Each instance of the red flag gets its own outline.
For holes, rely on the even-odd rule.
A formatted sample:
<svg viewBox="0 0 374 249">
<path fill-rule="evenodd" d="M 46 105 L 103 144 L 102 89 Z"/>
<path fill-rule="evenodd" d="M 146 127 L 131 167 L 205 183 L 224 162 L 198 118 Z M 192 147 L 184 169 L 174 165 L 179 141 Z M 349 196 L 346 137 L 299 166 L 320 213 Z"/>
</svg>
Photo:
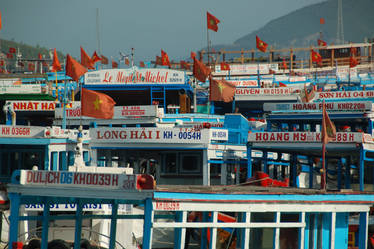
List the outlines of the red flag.
<svg viewBox="0 0 374 249">
<path fill-rule="evenodd" d="M 53 58 L 52 67 L 52 71 L 54 72 L 61 71 L 61 65 L 58 59 L 58 54 L 57 56 L 56 47 L 54 50 Z"/>
<path fill-rule="evenodd" d="M 118 63 L 113 60 L 112 61 L 112 68 L 118 68 Z"/>
<path fill-rule="evenodd" d="M 2 29 L 2 25 L 1 12 L 0 13 L 0 31 Z"/>
<path fill-rule="evenodd" d="M 357 54 L 357 48 L 356 47 L 352 47 L 351 46 L 350 51 L 351 56 L 356 56 Z"/>
<path fill-rule="evenodd" d="M 266 50 L 268 46 L 268 44 L 263 41 L 256 35 L 256 45 L 257 49 L 263 52 L 266 52 Z"/>
<path fill-rule="evenodd" d="M 182 60 L 180 62 L 180 66 L 181 68 L 186 70 L 190 70 L 190 65 L 186 62 Z"/>
<path fill-rule="evenodd" d="M 322 139 L 322 143 L 326 144 L 334 139 L 336 135 L 336 128 L 334 124 L 330 119 L 327 113 L 325 105 L 325 101 L 323 101 L 323 110 L 322 129 L 322 133 L 321 135 Z"/>
<path fill-rule="evenodd" d="M 352 68 L 358 65 L 359 64 L 357 60 L 357 59 L 352 56 L 350 58 L 350 62 L 349 67 Z"/>
<path fill-rule="evenodd" d="M 40 60 L 44 59 L 43 58 L 42 54 L 38 53 L 38 59 Z"/>
<path fill-rule="evenodd" d="M 35 69 L 35 65 L 32 63 L 28 63 L 28 70 L 30 71 L 34 71 Z"/>
<path fill-rule="evenodd" d="M 4 66 L 4 60 L 1 60 L 0 62 L 0 66 Z"/>
<path fill-rule="evenodd" d="M 282 87 L 287 87 L 287 85 L 281 82 L 279 82 L 279 86 Z"/>
<path fill-rule="evenodd" d="M 66 75 L 70 76 L 71 78 L 77 82 L 79 81 L 79 78 L 87 72 L 87 69 L 74 59 L 68 54 L 67 53 L 66 65 L 65 67 Z"/>
<path fill-rule="evenodd" d="M 6 56 L 8 59 L 12 59 L 13 58 L 13 54 L 9 53 L 8 52 Z"/>
<path fill-rule="evenodd" d="M 145 67 L 145 63 L 142 61 L 141 60 L 139 66 L 144 68 Z"/>
<path fill-rule="evenodd" d="M 195 78 L 202 82 L 205 82 L 207 77 L 208 77 L 211 72 L 210 68 L 206 67 L 203 63 L 197 60 L 195 56 L 193 59 L 194 61 L 193 70 L 193 74 Z"/>
<path fill-rule="evenodd" d="M 196 53 L 195 52 L 191 52 L 191 57 L 192 59 L 196 57 Z"/>
<path fill-rule="evenodd" d="M 128 67 L 130 63 L 129 61 L 129 58 L 127 57 L 125 57 L 125 63 Z"/>
<path fill-rule="evenodd" d="M 283 57 L 283 62 L 282 63 L 283 69 L 288 69 L 288 67 L 286 62 L 284 58 Z"/>
<path fill-rule="evenodd" d="M 167 53 L 162 50 L 161 49 L 161 53 L 162 65 L 167 66 L 171 67 L 169 66 L 171 66 L 170 63 L 169 58 L 167 54 Z"/>
<path fill-rule="evenodd" d="M 106 65 L 109 63 L 108 58 L 103 55 L 101 55 L 101 64 Z"/>
<path fill-rule="evenodd" d="M 84 88 L 82 88 L 82 97 L 81 104 L 82 116 L 86 116 L 101 119 L 110 119 L 113 117 L 114 113 L 114 107 L 116 103 L 111 97 L 105 94 L 91 90 L 88 90 Z"/>
<path fill-rule="evenodd" d="M 232 102 L 235 94 L 235 89 L 236 89 L 235 85 L 232 84 L 223 79 L 221 80 L 215 80 L 210 77 L 209 79 L 210 81 L 210 101 L 217 101 Z"/>
<path fill-rule="evenodd" d="M 81 46 L 80 48 L 81 50 L 81 64 L 88 69 L 94 69 L 94 64 L 90 57 L 88 55 Z"/>
<path fill-rule="evenodd" d="M 325 24 L 325 19 L 324 18 L 320 18 L 320 24 Z"/>
<path fill-rule="evenodd" d="M 9 53 L 16 53 L 16 48 L 12 47 L 9 48 Z"/>
<path fill-rule="evenodd" d="M 91 58 L 92 63 L 95 64 L 97 62 L 102 60 L 98 55 L 95 50 Z"/>
<path fill-rule="evenodd" d="M 327 46 L 327 43 L 324 41 L 320 39 L 317 40 L 318 46 Z"/>
<path fill-rule="evenodd" d="M 216 32 L 218 31 L 218 23 L 220 23 L 219 19 L 218 19 L 214 16 L 208 12 L 207 13 L 207 28 L 212 30 Z"/>
<path fill-rule="evenodd" d="M 155 66 L 156 65 L 162 65 L 162 60 L 160 56 L 156 56 Z"/>
<path fill-rule="evenodd" d="M 223 70 L 230 70 L 230 65 L 227 63 L 223 61 L 222 61 L 220 65 L 222 71 Z"/>
<path fill-rule="evenodd" d="M 315 92 L 313 86 L 312 88 L 309 92 L 306 86 L 306 84 L 304 84 L 304 94 L 302 95 L 305 95 L 301 98 L 302 102 L 306 103 L 310 102 L 314 99 L 315 95 Z"/>
<path fill-rule="evenodd" d="M 315 52 L 312 48 L 311 52 L 312 58 L 312 62 L 315 62 L 320 65 L 321 63 L 322 65 L 322 59 L 321 55 L 317 52 Z"/>
</svg>

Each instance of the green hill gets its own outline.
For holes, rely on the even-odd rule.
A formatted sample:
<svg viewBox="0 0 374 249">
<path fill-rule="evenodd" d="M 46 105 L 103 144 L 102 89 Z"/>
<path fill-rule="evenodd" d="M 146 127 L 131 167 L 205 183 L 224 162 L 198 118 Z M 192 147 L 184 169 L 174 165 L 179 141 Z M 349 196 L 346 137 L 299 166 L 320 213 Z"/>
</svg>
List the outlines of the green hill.
<svg viewBox="0 0 374 249">
<path fill-rule="evenodd" d="M 328 1 L 308 6 L 271 21 L 261 28 L 250 33 L 238 39 L 231 45 L 213 46 L 218 50 L 222 48 L 226 50 L 252 49 L 256 47 L 255 37 L 257 35 L 271 47 L 275 49 L 294 47 L 308 47 L 317 45 L 317 40 L 320 36 L 320 32 L 322 32 L 322 39 L 329 44 L 336 44 L 337 28 L 337 20 L 338 0 L 328 0 Z M 343 0 L 343 21 L 345 42 L 363 42 L 366 40 L 373 40 L 374 36 L 374 17 L 373 13 L 374 9 L 374 0 Z M 325 18 L 325 24 L 320 24 L 320 18 Z"/>
<path fill-rule="evenodd" d="M 37 59 L 38 59 L 39 52 L 43 57 L 45 59 L 50 59 L 50 55 L 49 50 L 48 48 L 39 47 L 39 46 L 34 47 L 26 44 L 13 41 L 6 40 L 0 39 L 0 51 L 5 55 L 10 52 L 9 51 L 9 47 L 10 49 L 12 47 L 17 49 L 22 55 L 22 59 L 30 60 Z M 66 56 L 62 53 L 57 51 L 58 57 L 61 63 L 65 57 Z"/>
</svg>

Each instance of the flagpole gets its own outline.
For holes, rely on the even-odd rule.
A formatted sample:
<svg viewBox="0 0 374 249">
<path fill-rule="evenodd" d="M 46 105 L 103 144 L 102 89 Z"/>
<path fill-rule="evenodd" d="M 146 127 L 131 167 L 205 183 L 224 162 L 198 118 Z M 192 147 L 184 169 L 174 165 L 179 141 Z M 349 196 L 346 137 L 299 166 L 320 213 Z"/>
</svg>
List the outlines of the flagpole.
<svg viewBox="0 0 374 249">
<path fill-rule="evenodd" d="M 321 184 L 321 189 L 325 191 L 326 189 L 326 172 L 325 157 L 326 149 L 326 145 L 322 140 L 322 167 Z"/>
<path fill-rule="evenodd" d="M 210 67 L 210 60 L 209 56 L 210 52 L 209 37 L 209 33 L 208 24 L 207 27 L 207 48 L 208 52 L 207 50 L 208 64 L 209 69 Z"/>
<path fill-rule="evenodd" d="M 131 58 L 132 62 L 130 63 L 132 63 L 132 67 L 134 67 L 134 48 L 131 48 Z"/>
</svg>

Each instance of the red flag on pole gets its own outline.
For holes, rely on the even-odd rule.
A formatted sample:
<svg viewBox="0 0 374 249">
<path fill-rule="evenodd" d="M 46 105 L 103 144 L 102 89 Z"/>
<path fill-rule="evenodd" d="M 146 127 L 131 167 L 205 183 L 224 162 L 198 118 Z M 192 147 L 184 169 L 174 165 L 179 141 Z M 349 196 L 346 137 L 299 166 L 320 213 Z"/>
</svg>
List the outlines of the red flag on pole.
<svg viewBox="0 0 374 249">
<path fill-rule="evenodd" d="M 56 49 L 55 47 L 53 55 L 52 70 L 54 72 L 61 71 L 61 65 L 58 59 L 57 52 L 56 53 Z"/>
<path fill-rule="evenodd" d="M 322 59 L 321 55 L 317 52 L 316 53 L 313 49 L 311 50 L 312 62 L 315 62 L 320 65 L 321 63 L 322 65 Z"/>
<path fill-rule="evenodd" d="M 109 61 L 108 58 L 103 55 L 101 55 L 101 64 L 106 65 L 110 62 Z"/>
<path fill-rule="evenodd" d="M 125 63 L 128 67 L 129 66 L 130 62 L 128 57 L 125 57 Z"/>
<path fill-rule="evenodd" d="M 327 46 L 327 43 L 324 41 L 320 39 L 317 40 L 318 46 Z"/>
<path fill-rule="evenodd" d="M 82 88 L 82 97 L 81 104 L 82 116 L 95 117 L 93 118 L 104 119 L 110 119 L 113 117 L 114 113 L 114 107 L 116 103 L 111 97 L 105 94 L 98 92 Z"/>
<path fill-rule="evenodd" d="M 145 63 L 142 61 L 140 61 L 139 66 L 143 68 L 145 67 Z"/>
<path fill-rule="evenodd" d="M 325 24 L 325 19 L 324 18 L 320 18 L 320 24 Z"/>
<path fill-rule="evenodd" d="M 80 48 L 81 52 L 81 64 L 88 69 L 94 69 L 94 64 L 90 57 L 88 55 L 81 46 Z"/>
<path fill-rule="evenodd" d="M 67 75 L 71 77 L 71 78 L 77 82 L 79 81 L 79 78 L 87 72 L 87 69 L 74 59 L 68 54 L 67 53 L 66 66 L 66 70 L 65 68 L 66 74 Z"/>
<path fill-rule="evenodd" d="M 230 65 L 227 63 L 223 61 L 222 61 L 220 65 L 222 71 L 223 70 L 228 70 L 229 72 L 230 69 Z"/>
<path fill-rule="evenodd" d="M 180 62 L 180 66 L 182 69 L 189 70 L 191 69 L 189 64 L 186 62 L 182 60 Z"/>
<path fill-rule="evenodd" d="M 211 72 L 212 71 L 201 62 L 196 59 L 196 57 L 194 57 L 193 60 L 194 60 L 193 69 L 193 74 L 195 78 L 202 82 L 205 82 L 207 77 L 208 77 Z"/>
<path fill-rule="evenodd" d="M 325 145 L 326 144 L 330 141 L 334 140 L 336 135 L 336 128 L 334 124 L 330 119 L 326 110 L 325 101 L 323 101 L 323 111 L 322 130 L 322 135 L 321 133 L 322 141 Z"/>
<path fill-rule="evenodd" d="M 210 83 L 210 101 L 217 101 L 232 102 L 235 94 L 235 89 L 236 89 L 235 85 L 232 84 L 223 79 L 221 80 L 214 80 L 211 76 L 209 77 Z"/>
<path fill-rule="evenodd" d="M 268 45 L 268 44 L 263 41 L 256 35 L 256 45 L 257 49 L 263 52 L 266 52 Z"/>
<path fill-rule="evenodd" d="M 95 50 L 91 58 L 92 63 L 95 64 L 97 62 L 102 60 L 98 55 Z"/>
<path fill-rule="evenodd" d="M 9 48 L 9 53 L 16 53 L 16 48 L 12 47 Z"/>
<path fill-rule="evenodd" d="M 0 31 L 2 29 L 2 25 L 1 12 L 0 13 Z"/>
<path fill-rule="evenodd" d="M 287 64 L 284 57 L 282 63 L 283 69 L 287 70 L 285 69 L 289 69 L 288 68 Z"/>
<path fill-rule="evenodd" d="M 162 50 L 161 49 L 161 53 L 162 65 L 167 66 L 171 67 L 169 66 L 171 66 L 170 63 L 169 58 L 167 54 L 167 53 Z"/>
<path fill-rule="evenodd" d="M 352 56 L 350 58 L 350 62 L 349 67 L 351 68 L 355 67 L 359 64 L 357 60 L 357 59 Z"/>
<path fill-rule="evenodd" d="M 208 12 L 207 13 L 207 28 L 212 30 L 216 32 L 218 31 L 218 23 L 220 23 L 219 19 L 214 16 Z"/>
<path fill-rule="evenodd" d="M 114 68 L 118 68 L 118 63 L 113 60 L 112 61 L 112 66 L 113 70 Z"/>
</svg>

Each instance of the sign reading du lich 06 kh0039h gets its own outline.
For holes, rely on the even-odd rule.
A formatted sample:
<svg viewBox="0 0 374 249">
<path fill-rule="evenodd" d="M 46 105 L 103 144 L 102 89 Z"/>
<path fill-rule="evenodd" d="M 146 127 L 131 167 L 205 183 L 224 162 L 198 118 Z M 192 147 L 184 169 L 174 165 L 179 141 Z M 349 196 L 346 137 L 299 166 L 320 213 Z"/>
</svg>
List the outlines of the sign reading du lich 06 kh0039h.
<svg viewBox="0 0 374 249">
<path fill-rule="evenodd" d="M 154 143 L 158 144 L 163 143 L 175 143 L 179 144 L 183 143 L 188 144 L 207 144 L 213 136 L 209 129 L 204 129 L 200 131 L 196 131 L 192 129 L 184 128 L 135 128 L 105 127 L 100 128 L 90 128 L 91 143 L 115 143 L 119 144 L 130 143 Z M 220 140 L 219 136 L 222 136 L 222 140 L 226 140 L 227 134 L 216 133 L 216 137 L 212 138 L 215 140 Z"/>
<path fill-rule="evenodd" d="M 114 85 L 125 84 L 129 85 L 134 84 L 185 84 L 185 72 L 176 70 L 165 69 L 161 68 L 160 69 L 152 68 L 138 68 L 134 67 L 129 69 L 112 69 L 102 70 L 91 72 L 86 73 L 84 81 L 86 85 L 101 84 L 109 85 L 112 84 Z"/>
</svg>

